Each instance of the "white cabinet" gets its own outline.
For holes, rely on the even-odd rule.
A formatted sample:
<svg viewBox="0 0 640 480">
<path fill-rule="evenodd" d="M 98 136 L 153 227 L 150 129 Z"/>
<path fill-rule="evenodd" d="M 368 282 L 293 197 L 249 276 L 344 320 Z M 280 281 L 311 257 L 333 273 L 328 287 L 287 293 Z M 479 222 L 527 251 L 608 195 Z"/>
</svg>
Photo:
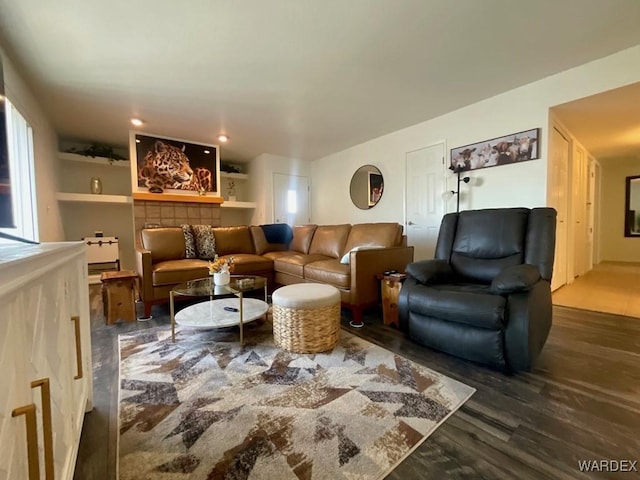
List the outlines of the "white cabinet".
<svg viewBox="0 0 640 480">
<path fill-rule="evenodd" d="M 102 231 L 105 236 L 119 237 L 121 266 L 126 269 L 131 269 L 135 266 L 134 247 L 133 204 L 131 192 L 131 175 L 130 162 L 124 160 L 112 161 L 106 158 L 97 157 L 93 158 L 71 153 L 59 152 L 60 166 L 60 190 L 57 194 L 66 239 L 75 241 L 94 236 L 94 231 Z M 102 194 L 91 194 L 91 178 L 101 179 Z"/>
<path fill-rule="evenodd" d="M 0 479 L 30 479 L 35 467 L 39 469 L 41 479 L 48 470 L 57 479 L 72 479 L 85 411 L 92 409 L 92 371 L 89 316 L 89 298 L 84 244 L 80 242 L 33 245 L 0 245 L 0 372 L 0 445 Z M 27 422 L 29 411 L 35 411 L 36 439 L 27 437 Z M 29 465 L 29 447 L 35 462 Z M 47 387 L 51 394 L 49 399 L 42 393 Z"/>
</svg>

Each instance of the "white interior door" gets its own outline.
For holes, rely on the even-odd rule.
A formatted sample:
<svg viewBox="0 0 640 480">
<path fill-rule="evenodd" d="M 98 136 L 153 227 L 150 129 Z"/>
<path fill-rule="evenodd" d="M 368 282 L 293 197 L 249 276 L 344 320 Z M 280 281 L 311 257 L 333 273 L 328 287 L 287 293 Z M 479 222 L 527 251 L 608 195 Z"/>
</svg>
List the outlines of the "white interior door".
<svg viewBox="0 0 640 480">
<path fill-rule="evenodd" d="M 310 223 L 309 202 L 309 182 L 308 177 L 276 173 L 273 174 L 274 223 L 287 223 L 290 225 L 300 225 Z"/>
<path fill-rule="evenodd" d="M 406 153 L 406 231 L 408 244 L 414 247 L 414 260 L 433 259 L 437 238 L 444 210 L 442 195 L 446 188 L 444 173 L 444 144 L 441 143 L 418 150 Z"/>
<path fill-rule="evenodd" d="M 551 288 L 554 290 L 567 283 L 567 242 L 568 186 L 569 141 L 554 127 L 551 131 L 549 154 L 550 161 L 549 166 L 551 175 L 549 185 L 549 205 L 557 209 L 556 243 L 554 266 Z"/>
</svg>

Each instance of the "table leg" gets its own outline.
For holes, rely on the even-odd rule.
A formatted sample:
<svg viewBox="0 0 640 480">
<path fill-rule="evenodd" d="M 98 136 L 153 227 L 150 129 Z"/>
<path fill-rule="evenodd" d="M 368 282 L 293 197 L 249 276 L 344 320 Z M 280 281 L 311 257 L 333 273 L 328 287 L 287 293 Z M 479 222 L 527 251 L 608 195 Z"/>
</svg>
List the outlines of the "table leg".
<svg viewBox="0 0 640 480">
<path fill-rule="evenodd" d="M 239 318 L 240 338 L 240 345 L 243 345 L 243 296 L 242 292 L 240 292 L 239 297 L 240 302 L 239 309 Z"/>
<path fill-rule="evenodd" d="M 175 321 L 174 300 L 174 292 L 170 290 L 170 310 L 171 328 L 172 342 L 175 343 Z"/>
</svg>

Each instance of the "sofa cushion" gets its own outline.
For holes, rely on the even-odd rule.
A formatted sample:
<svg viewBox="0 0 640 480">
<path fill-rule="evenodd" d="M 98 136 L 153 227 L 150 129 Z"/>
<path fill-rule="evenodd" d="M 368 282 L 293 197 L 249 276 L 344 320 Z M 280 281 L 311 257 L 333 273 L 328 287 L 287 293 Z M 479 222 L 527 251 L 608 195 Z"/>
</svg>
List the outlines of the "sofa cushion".
<svg viewBox="0 0 640 480">
<path fill-rule="evenodd" d="M 143 248 L 151 252 L 152 263 L 162 262 L 163 261 L 185 259 L 185 242 L 183 233 L 181 227 L 159 227 L 161 228 L 142 229 L 140 235 Z"/>
<path fill-rule="evenodd" d="M 352 225 L 346 224 L 341 225 L 336 225 L 318 226 L 315 232 L 309 249 L 309 253 L 322 255 L 333 258 L 337 258 L 341 256 L 343 252 L 347 237 Z"/>
<path fill-rule="evenodd" d="M 504 321 L 506 305 L 506 297 L 490 294 L 488 286 L 473 284 L 447 284 L 443 285 L 417 285 L 409 297 L 409 307 L 410 311 L 429 317 L 460 323 L 493 330 L 501 330 L 504 326 Z"/>
<path fill-rule="evenodd" d="M 341 264 L 338 259 L 315 261 L 304 266 L 304 276 L 306 280 L 315 281 L 332 285 L 341 288 L 349 288 L 351 280 L 349 265 Z"/>
<path fill-rule="evenodd" d="M 253 254 L 255 253 L 253 241 L 249 226 L 235 226 L 233 227 L 217 227 L 213 228 L 215 238 L 217 254 L 221 256 L 231 254 L 237 254 L 242 253 Z"/>
<path fill-rule="evenodd" d="M 362 224 L 356 224 L 351 227 L 343 252 L 343 254 L 348 252 L 355 247 L 360 246 L 369 246 L 392 247 L 397 245 L 398 229 L 398 223 L 364 223 Z"/>
<path fill-rule="evenodd" d="M 262 255 L 268 252 L 280 251 L 284 251 L 288 250 L 288 243 L 271 243 L 267 240 L 264 229 L 260 226 L 251 226 L 250 230 L 253 241 L 254 246 L 254 250 L 257 255 Z"/>
<path fill-rule="evenodd" d="M 195 259 L 183 259 L 179 260 L 171 260 L 160 262 L 154 265 L 153 270 L 152 281 L 154 286 L 167 285 L 172 285 L 181 283 L 198 278 L 203 278 L 207 277 L 209 273 L 208 266 L 209 262 L 205 260 Z"/>
<path fill-rule="evenodd" d="M 273 270 L 273 260 L 258 255 L 252 254 L 236 253 L 238 254 L 227 255 L 219 257 L 221 259 L 229 259 L 233 258 L 231 273 L 234 275 L 239 275 L 250 274 L 256 272 L 265 272 Z"/>
<path fill-rule="evenodd" d="M 316 229 L 318 225 L 305 225 L 301 226 L 293 226 L 293 239 L 291 242 L 289 249 L 293 251 L 305 254 L 309 253 L 309 248 Z"/>
<path fill-rule="evenodd" d="M 274 260 L 274 270 L 277 272 L 285 273 L 302 278 L 304 277 L 304 266 L 312 262 L 329 259 L 329 257 L 323 255 L 313 254 L 304 255 L 302 254 L 294 254 L 290 255 L 282 256 Z"/>
<path fill-rule="evenodd" d="M 297 253 L 295 252 L 290 250 L 287 250 L 283 251 L 276 251 L 266 252 L 261 255 L 263 256 L 270 259 L 275 260 L 282 257 L 290 255 L 294 255 Z"/>
</svg>

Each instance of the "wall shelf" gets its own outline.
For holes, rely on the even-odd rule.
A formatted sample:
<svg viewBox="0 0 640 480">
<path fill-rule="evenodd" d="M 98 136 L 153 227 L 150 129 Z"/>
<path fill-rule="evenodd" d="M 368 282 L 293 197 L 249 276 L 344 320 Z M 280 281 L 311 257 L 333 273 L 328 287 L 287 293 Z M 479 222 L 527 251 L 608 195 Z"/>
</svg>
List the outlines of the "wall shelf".
<svg viewBox="0 0 640 480">
<path fill-rule="evenodd" d="M 73 193 L 65 192 L 56 192 L 56 197 L 59 202 L 91 203 L 122 204 L 132 204 L 132 196 L 116 195 L 94 194 Z"/>
<path fill-rule="evenodd" d="M 256 203 L 254 202 L 232 201 L 228 201 L 226 200 L 222 203 L 221 207 L 224 208 L 248 209 L 252 209 L 256 208 Z"/>
<path fill-rule="evenodd" d="M 220 178 L 223 179 L 231 179 L 244 180 L 248 180 L 249 176 L 245 173 L 236 173 L 224 172 L 220 172 Z"/>
<path fill-rule="evenodd" d="M 76 162 L 86 164 L 91 166 L 96 165 L 119 167 L 125 167 L 130 169 L 130 161 L 126 160 L 113 160 L 103 157 L 92 157 L 84 156 L 79 154 L 64 152 L 58 152 L 58 158 L 62 160 Z"/>
</svg>

